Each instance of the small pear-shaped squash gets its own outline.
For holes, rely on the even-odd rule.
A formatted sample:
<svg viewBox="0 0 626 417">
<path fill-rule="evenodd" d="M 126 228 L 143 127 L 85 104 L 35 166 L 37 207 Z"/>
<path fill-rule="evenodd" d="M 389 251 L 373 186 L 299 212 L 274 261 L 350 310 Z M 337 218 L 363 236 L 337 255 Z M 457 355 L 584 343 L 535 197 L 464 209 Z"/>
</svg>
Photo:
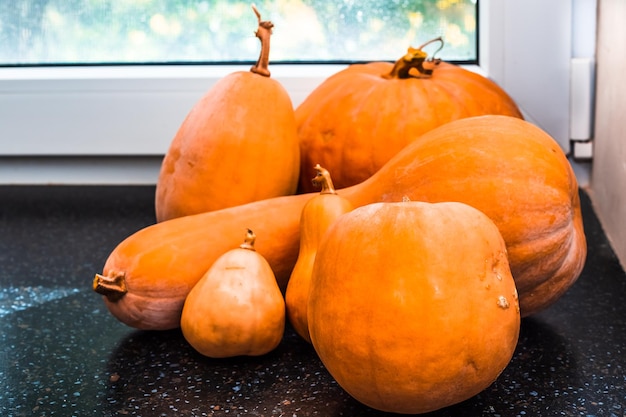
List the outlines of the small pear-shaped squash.
<svg viewBox="0 0 626 417">
<path fill-rule="evenodd" d="M 342 388 L 362 403 L 379 410 L 407 414 L 426 413 L 466 400 L 488 387 L 508 365 L 516 348 L 520 327 L 520 314 L 517 291 L 508 261 L 505 243 L 495 224 L 482 212 L 466 204 L 454 202 L 432 203 L 404 201 L 372 204 L 359 207 L 337 219 L 327 232 L 319 246 L 312 277 L 308 310 L 309 327 L 312 344 L 326 368 Z"/>
<path fill-rule="evenodd" d="M 240 356 L 258 356 L 268 353 L 278 346 L 284 333 L 285 315 L 284 300 L 270 265 L 254 248 L 255 234 L 249 229 L 244 242 L 239 248 L 233 249 L 220 256 L 204 275 L 190 291 L 183 306 L 181 318 L 181 328 L 183 335 L 193 348 L 205 356 L 216 358 Z"/>
<path fill-rule="evenodd" d="M 268 21 L 262 21 L 259 12 L 253 7 L 259 22 L 256 35 L 261 41 L 260 59 L 249 71 L 240 71 L 232 73 L 218 81 L 193 107 L 176 134 L 163 160 L 157 182 L 155 200 L 156 217 L 159 222 L 169 219 L 235 206 L 254 201 L 295 193 L 300 169 L 300 155 L 294 108 L 288 93 L 280 83 L 270 77 L 268 66 L 270 37 L 273 24 Z"/>
<path fill-rule="evenodd" d="M 287 317 L 296 332 L 309 343 L 310 339 L 308 328 L 307 307 L 311 276 L 318 245 L 325 233 L 333 222 L 341 215 L 354 209 L 351 202 L 338 194 L 334 188 L 330 173 L 318 164 L 314 167 L 317 173 L 311 182 L 322 189 L 320 193 L 312 197 L 303 207 L 300 222 L 300 243 L 297 261 L 293 269 L 288 282 L 285 295 L 285 300 L 287 311 Z"/>
</svg>

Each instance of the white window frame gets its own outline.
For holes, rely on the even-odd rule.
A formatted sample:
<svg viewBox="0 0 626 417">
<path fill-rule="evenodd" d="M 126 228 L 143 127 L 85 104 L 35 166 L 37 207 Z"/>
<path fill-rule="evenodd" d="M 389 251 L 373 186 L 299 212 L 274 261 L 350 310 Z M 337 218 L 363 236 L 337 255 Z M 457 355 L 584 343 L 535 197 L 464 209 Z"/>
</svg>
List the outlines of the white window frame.
<svg viewBox="0 0 626 417">
<path fill-rule="evenodd" d="M 31 67 L 27 68 L 0 68 L 0 184 L 152 184 L 156 182 L 161 159 L 178 127 L 193 104 L 220 78 L 233 71 L 250 69 L 248 67 L 186 65 L 178 66 Z M 589 11 L 589 2 L 596 4 L 594 0 L 480 0 L 479 65 L 470 68 L 493 79 L 508 91 L 519 104 L 527 118 L 552 134 L 565 151 L 569 152 L 570 61 L 572 57 L 572 22 L 578 9 Z M 325 78 L 346 66 L 340 65 L 271 65 L 272 76 L 284 85 L 296 106 Z M 583 18 L 595 33 L 595 15 Z"/>
</svg>

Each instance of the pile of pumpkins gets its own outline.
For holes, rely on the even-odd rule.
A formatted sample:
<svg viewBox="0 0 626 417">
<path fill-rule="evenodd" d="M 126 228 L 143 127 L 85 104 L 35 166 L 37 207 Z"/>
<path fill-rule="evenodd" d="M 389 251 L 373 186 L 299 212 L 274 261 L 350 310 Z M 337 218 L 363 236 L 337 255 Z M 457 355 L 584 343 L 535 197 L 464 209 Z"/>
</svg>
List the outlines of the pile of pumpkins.
<svg viewBox="0 0 626 417">
<path fill-rule="evenodd" d="M 156 222 L 121 241 L 107 259 L 102 273 L 95 276 L 93 289 L 102 296 L 109 311 L 123 323 L 139 329 L 162 330 L 180 327 L 186 340 L 202 354 L 216 358 L 243 355 L 264 355 L 280 343 L 287 320 L 303 339 L 311 343 L 330 375 L 354 398 L 375 409 L 399 413 L 423 413 L 458 403 L 486 389 L 509 364 L 518 340 L 521 318 L 546 308 L 562 296 L 580 275 L 587 255 L 576 178 L 559 145 L 543 130 L 524 120 L 513 100 L 493 82 L 478 74 L 427 56 L 422 47 L 409 49 L 395 64 L 380 62 L 354 64 L 327 79 L 295 109 L 285 89 L 269 75 L 269 40 L 273 25 L 255 10 L 259 24 L 256 34 L 262 43 L 259 61 L 250 71 L 235 72 L 223 78 L 190 110 L 165 155 L 156 188 Z"/>
</svg>

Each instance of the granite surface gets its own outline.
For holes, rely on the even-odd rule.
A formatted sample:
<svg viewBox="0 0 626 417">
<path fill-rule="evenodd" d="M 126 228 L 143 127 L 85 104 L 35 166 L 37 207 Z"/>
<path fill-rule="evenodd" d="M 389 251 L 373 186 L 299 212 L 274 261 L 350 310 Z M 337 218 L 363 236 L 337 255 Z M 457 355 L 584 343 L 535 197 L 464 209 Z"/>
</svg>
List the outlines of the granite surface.
<svg viewBox="0 0 626 417">
<path fill-rule="evenodd" d="M 310 346 L 298 338 L 289 328 L 281 345 L 274 352 L 260 358 L 208 359 L 196 353 L 185 341 L 179 331 L 147 332 L 126 327 L 109 314 L 100 297 L 91 291 L 91 281 L 117 243 L 136 230 L 153 223 L 153 187 L 118 187 L 0 186 L 0 385 L 0 416 L 382 416 L 386 414 L 365 407 L 346 394 L 326 372 Z M 466 402 L 426 415 L 430 416 L 626 416 L 626 277 L 603 233 L 585 192 L 581 193 L 589 252 L 584 272 L 574 286 L 552 307 L 523 321 L 518 347 L 510 364 L 492 386 Z"/>
</svg>

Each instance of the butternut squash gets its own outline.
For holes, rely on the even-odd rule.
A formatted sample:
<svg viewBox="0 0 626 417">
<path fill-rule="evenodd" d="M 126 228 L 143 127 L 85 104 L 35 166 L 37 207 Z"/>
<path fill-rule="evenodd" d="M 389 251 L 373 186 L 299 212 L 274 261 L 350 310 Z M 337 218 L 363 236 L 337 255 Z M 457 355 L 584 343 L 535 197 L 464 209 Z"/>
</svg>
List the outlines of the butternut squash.
<svg viewBox="0 0 626 417">
<path fill-rule="evenodd" d="M 535 125 L 515 117 L 490 115 L 461 119 L 433 129 L 411 143 L 368 180 L 340 191 L 355 207 L 376 202 L 401 201 L 405 196 L 412 201 L 438 202 L 451 201 L 463 202 L 480 210 L 493 220 L 505 240 L 511 269 L 518 289 L 522 316 L 528 316 L 552 304 L 575 282 L 583 268 L 587 251 L 582 221 L 577 181 L 571 166 L 556 141 Z M 299 222 L 303 206 L 314 194 L 301 194 L 270 199 L 225 209 L 171 220 L 146 227 L 124 239 L 110 254 L 101 273 L 93 279 L 94 290 L 102 295 L 111 313 L 121 321 L 135 327 L 156 329 L 177 327 L 185 296 L 216 258 L 239 242 L 242 223 L 266 237 L 257 249 L 272 266 L 280 287 L 284 289 L 297 258 L 299 247 Z"/>
<path fill-rule="evenodd" d="M 300 153 L 293 105 L 287 92 L 281 84 L 270 76 L 268 65 L 271 31 L 274 25 L 268 21 L 262 21 L 258 10 L 253 6 L 258 22 L 257 36 L 261 42 L 261 50 L 258 62 L 248 71 L 236 71 L 219 80 L 193 107 L 181 125 L 164 157 L 157 182 L 155 204 L 157 221 L 224 208 L 273 197 L 295 194 L 300 168 Z M 266 172 L 262 177 L 257 174 L 262 171 Z"/>
<path fill-rule="evenodd" d="M 352 204 L 335 190 L 330 173 L 318 164 L 314 168 L 317 173 L 313 179 L 312 183 L 321 188 L 320 193 L 309 200 L 303 208 L 300 221 L 300 242 L 298 258 L 289 279 L 285 294 L 285 300 L 288 319 L 295 331 L 305 340 L 310 343 L 307 315 L 308 296 L 311 283 L 311 276 L 318 246 L 325 233 L 338 217 L 352 210 Z"/>
<path fill-rule="evenodd" d="M 298 254 L 300 212 L 313 193 L 274 198 L 225 209 L 172 219 L 143 228 L 123 240 L 111 253 L 105 263 L 102 274 L 96 274 L 93 283 L 93 290 L 104 296 L 104 301 L 110 312 L 122 322 L 134 328 L 150 330 L 165 330 L 179 327 L 182 309 L 188 293 L 219 256 L 236 246 L 241 239 L 241 227 L 248 227 L 265 238 L 255 244 L 256 251 L 264 256 L 274 271 L 279 286 L 283 292 Z"/>
</svg>

